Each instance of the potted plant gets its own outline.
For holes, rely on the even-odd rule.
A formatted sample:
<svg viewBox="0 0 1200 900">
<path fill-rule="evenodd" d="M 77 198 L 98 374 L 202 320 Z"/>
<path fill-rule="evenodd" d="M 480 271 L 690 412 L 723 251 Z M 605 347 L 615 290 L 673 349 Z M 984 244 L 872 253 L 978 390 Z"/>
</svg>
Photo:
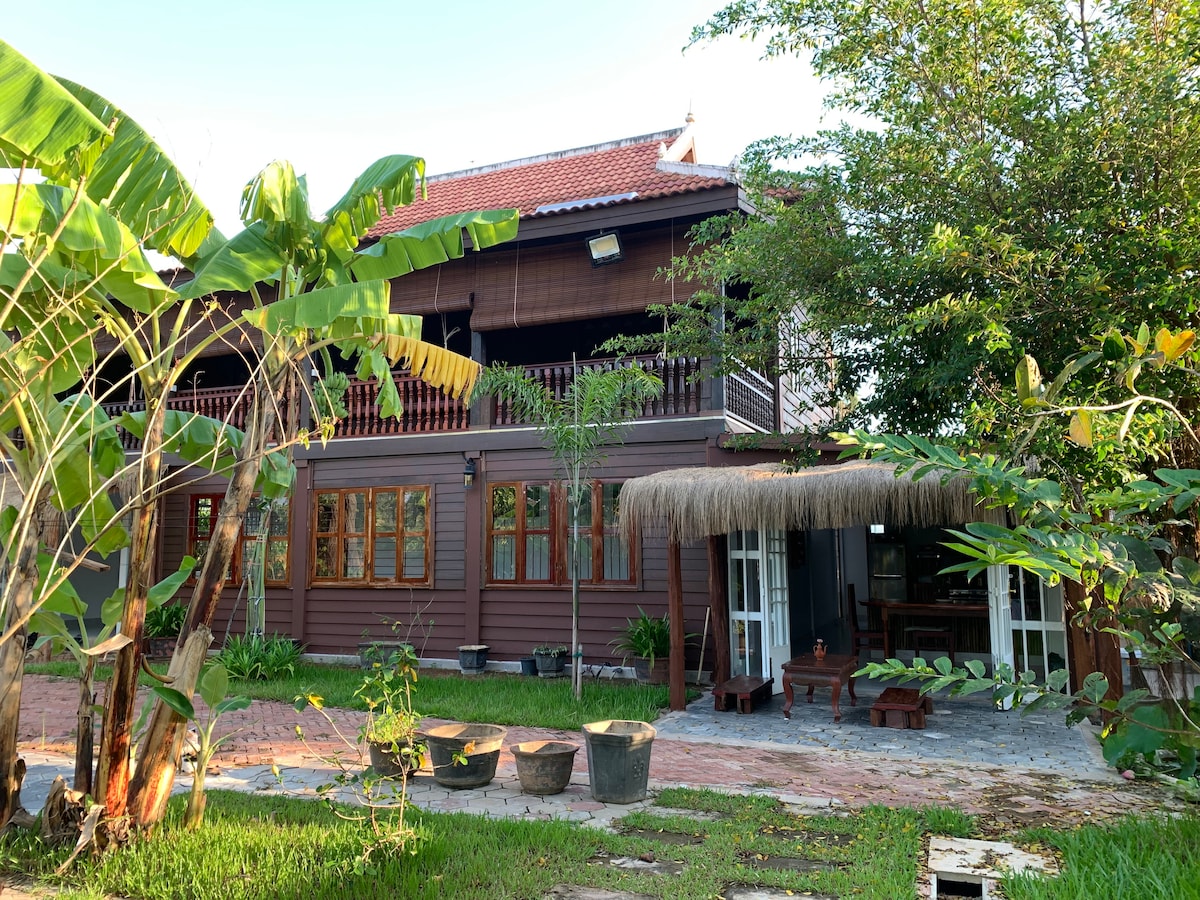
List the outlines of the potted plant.
<svg viewBox="0 0 1200 900">
<path fill-rule="evenodd" d="M 147 656 L 156 657 L 170 656 L 173 652 L 187 615 L 187 607 L 180 603 L 166 603 L 146 611 L 144 623 L 144 651 Z"/>
<path fill-rule="evenodd" d="M 463 674 L 481 674 L 486 667 L 489 649 L 488 645 L 474 644 L 476 645 L 458 645 L 459 662 L 460 670 Z"/>
<path fill-rule="evenodd" d="M 533 653 L 536 663 L 538 676 L 544 678 L 558 677 L 563 674 L 568 653 L 567 647 L 561 646 L 542 645 L 533 648 Z"/>
<path fill-rule="evenodd" d="M 418 658 L 411 644 L 402 644 L 385 658 L 377 653 L 355 694 L 363 700 L 367 708 L 367 717 L 360 731 L 360 740 L 368 745 L 372 769 L 382 777 L 405 777 L 423 765 L 425 748 L 418 732 L 421 716 L 414 711 L 412 700 L 413 686 L 417 679 Z"/>
<path fill-rule="evenodd" d="M 668 616 L 658 618 L 650 616 L 639 606 L 639 617 L 627 619 L 627 625 L 619 638 L 610 644 L 627 659 L 633 656 L 635 673 L 639 682 L 657 684 L 668 683 L 668 659 L 670 651 L 670 625 Z"/>
</svg>

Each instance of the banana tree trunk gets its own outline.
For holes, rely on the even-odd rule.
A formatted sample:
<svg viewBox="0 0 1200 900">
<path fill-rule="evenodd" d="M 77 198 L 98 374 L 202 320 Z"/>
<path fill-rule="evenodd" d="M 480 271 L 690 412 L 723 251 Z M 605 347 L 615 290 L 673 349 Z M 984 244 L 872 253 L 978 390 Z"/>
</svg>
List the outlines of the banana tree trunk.
<svg viewBox="0 0 1200 900">
<path fill-rule="evenodd" d="M 92 784 L 94 741 L 93 729 L 95 700 L 93 675 L 94 669 L 94 658 L 87 655 L 84 665 L 84 671 L 80 680 L 80 693 L 77 720 L 76 754 L 73 787 L 76 791 L 90 795 L 92 791 Z"/>
<path fill-rule="evenodd" d="M 0 647 L 0 826 L 7 823 L 19 804 L 24 767 L 18 755 L 18 736 L 27 629 L 22 625 Z M 10 594 L 9 621 L 17 621 L 29 615 L 38 576 L 36 561 L 37 538 L 31 535 L 20 547 L 16 564 L 10 571 Z"/>
<path fill-rule="evenodd" d="M 156 497 L 161 475 L 165 404 L 159 403 L 146 423 L 139 474 L 138 497 L 133 516 L 129 573 L 120 629 L 131 641 L 116 653 L 103 719 L 96 798 L 102 798 L 108 818 L 122 817 L 127 813 L 131 767 L 131 746 L 137 694 L 137 684 L 142 658 L 142 641 L 148 594 L 153 582 L 157 509 Z"/>
<path fill-rule="evenodd" d="M 226 571 L 237 542 L 244 514 L 250 504 L 263 450 L 276 421 L 275 412 L 286 373 L 286 369 L 268 380 L 268 389 L 256 389 L 241 459 L 235 464 L 191 600 L 182 638 L 171 663 L 185 651 L 194 633 L 206 634 L 211 643 L 210 626 L 218 605 Z M 182 747 L 182 718 L 163 702 L 155 699 L 138 770 L 131 788 L 131 808 L 135 823 L 142 828 L 152 827 L 162 819 L 172 789 Z M 189 697 L 195 692 L 200 666 L 182 668 L 172 687 Z"/>
</svg>

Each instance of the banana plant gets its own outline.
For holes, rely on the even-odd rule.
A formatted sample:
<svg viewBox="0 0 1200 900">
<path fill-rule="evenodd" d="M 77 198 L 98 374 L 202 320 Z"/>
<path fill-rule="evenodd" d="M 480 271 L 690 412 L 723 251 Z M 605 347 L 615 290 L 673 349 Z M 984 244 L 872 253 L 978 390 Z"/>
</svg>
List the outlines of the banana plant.
<svg viewBox="0 0 1200 900">
<path fill-rule="evenodd" d="M 219 718 L 226 713 L 248 708 L 252 701 L 247 695 L 228 697 L 229 681 L 228 672 L 222 664 L 214 661 L 203 668 L 198 681 L 197 690 L 208 709 L 206 714 L 198 713 L 189 697 L 174 688 L 164 685 L 156 685 L 151 688 L 159 698 L 182 718 L 195 724 L 197 733 L 197 750 L 192 785 L 184 816 L 184 825 L 189 830 L 196 830 L 202 823 L 206 803 L 205 782 L 208 765 L 218 748 L 236 732 L 231 732 L 216 738 L 215 731 Z"/>
</svg>

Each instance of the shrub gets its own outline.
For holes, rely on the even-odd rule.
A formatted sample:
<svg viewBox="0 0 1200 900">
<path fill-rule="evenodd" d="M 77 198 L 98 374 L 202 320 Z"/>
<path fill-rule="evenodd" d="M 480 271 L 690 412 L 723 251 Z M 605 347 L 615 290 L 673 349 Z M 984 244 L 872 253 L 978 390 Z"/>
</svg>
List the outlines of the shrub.
<svg viewBox="0 0 1200 900">
<path fill-rule="evenodd" d="M 294 674 L 295 666 L 300 659 L 303 648 L 289 638 L 277 635 L 268 638 L 256 635 L 234 635 L 227 638 L 224 647 L 217 657 L 232 678 L 243 680 L 270 680 Z"/>
<path fill-rule="evenodd" d="M 144 636 L 149 639 L 169 639 L 178 637 L 182 629 L 187 613 L 187 606 L 180 603 L 167 603 L 148 610 L 145 615 L 144 626 Z"/>
</svg>

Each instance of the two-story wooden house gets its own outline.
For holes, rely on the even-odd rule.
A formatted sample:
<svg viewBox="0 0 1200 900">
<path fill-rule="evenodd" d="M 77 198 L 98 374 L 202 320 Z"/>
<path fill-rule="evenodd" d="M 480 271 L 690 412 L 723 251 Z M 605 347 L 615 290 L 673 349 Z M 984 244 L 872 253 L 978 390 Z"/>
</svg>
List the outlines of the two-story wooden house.
<svg viewBox="0 0 1200 900">
<path fill-rule="evenodd" d="M 470 408 L 401 373 L 395 374 L 405 410 L 398 421 L 378 418 L 373 385 L 352 381 L 346 402 L 350 412 L 328 444 L 297 451 L 298 481 L 287 514 L 274 514 L 266 546 L 265 631 L 294 636 L 316 654 L 350 654 L 364 638 L 387 636 L 390 621 L 435 623 L 421 650 L 426 658 L 455 658 L 457 645 L 487 643 L 493 661 L 514 661 L 537 645 L 568 643 L 571 622 L 564 502 L 556 467 L 535 428 L 513 420 L 504 405 L 486 401 Z M 698 164 L 690 127 L 434 177 L 423 200 L 381 221 L 373 233 L 392 231 L 435 217 L 468 209 L 514 207 L 521 209 L 520 233 L 513 242 L 398 279 L 392 285 L 392 311 L 422 315 L 425 338 L 479 360 L 521 366 L 558 392 L 569 383 L 574 368 L 609 365 L 596 349 L 612 335 L 661 331 L 663 322 L 646 315 L 647 304 L 672 302 L 678 289 L 660 271 L 688 249 L 690 227 L 707 216 L 748 208 L 731 169 Z M 590 567 L 584 572 L 581 625 L 585 664 L 620 660 L 609 644 L 638 606 L 657 616 L 666 612 L 666 541 L 648 534 L 628 541 L 617 533 L 616 509 L 624 480 L 675 466 L 707 465 L 723 432 L 776 430 L 794 424 L 776 383 L 752 372 L 718 379 L 701 377 L 699 360 L 648 357 L 639 361 L 662 377 L 665 387 L 598 470 L 591 503 Z M 225 484 L 212 480 L 182 487 L 166 499 L 161 565 L 169 571 L 184 553 L 202 552 Z M 236 420 L 236 394 L 245 370 L 234 360 L 208 357 L 176 395 L 173 405 Z M 700 546 L 683 552 L 685 630 L 702 633 L 709 596 L 706 551 Z M 240 578 L 246 545 L 237 558 L 214 631 L 243 631 L 249 598 Z M 689 651 L 692 666 L 700 652 L 698 639 Z"/>
</svg>

